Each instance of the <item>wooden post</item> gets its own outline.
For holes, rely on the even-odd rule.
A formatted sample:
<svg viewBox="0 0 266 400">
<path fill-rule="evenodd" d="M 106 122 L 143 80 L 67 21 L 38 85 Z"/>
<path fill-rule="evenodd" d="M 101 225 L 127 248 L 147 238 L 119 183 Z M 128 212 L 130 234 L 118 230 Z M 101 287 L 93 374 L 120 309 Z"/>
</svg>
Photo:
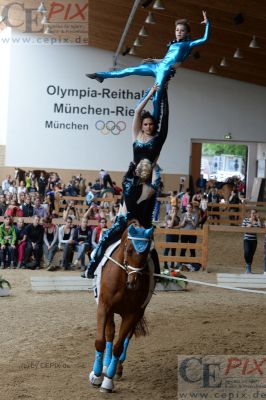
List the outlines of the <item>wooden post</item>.
<svg viewBox="0 0 266 400">
<path fill-rule="evenodd" d="M 208 244 L 209 226 L 206 224 L 204 224 L 203 227 L 203 231 L 202 248 L 202 267 L 203 271 L 207 271 L 208 255 Z"/>
</svg>

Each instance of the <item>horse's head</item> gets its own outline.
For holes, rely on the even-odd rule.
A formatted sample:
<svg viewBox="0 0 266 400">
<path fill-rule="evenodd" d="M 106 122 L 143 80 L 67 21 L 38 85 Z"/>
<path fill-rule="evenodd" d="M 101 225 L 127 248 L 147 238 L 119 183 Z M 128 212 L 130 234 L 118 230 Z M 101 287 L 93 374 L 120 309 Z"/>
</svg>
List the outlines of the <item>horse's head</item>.
<svg viewBox="0 0 266 400">
<path fill-rule="evenodd" d="M 144 269 L 146 265 L 146 260 L 150 249 L 152 237 L 153 232 L 154 228 L 146 229 L 139 226 L 135 224 L 131 224 L 128 228 L 124 235 L 124 264 L 128 271 L 128 280 L 127 284 L 128 288 L 133 289 L 137 289 L 138 285 L 138 279 L 141 273 L 142 274 Z"/>
</svg>

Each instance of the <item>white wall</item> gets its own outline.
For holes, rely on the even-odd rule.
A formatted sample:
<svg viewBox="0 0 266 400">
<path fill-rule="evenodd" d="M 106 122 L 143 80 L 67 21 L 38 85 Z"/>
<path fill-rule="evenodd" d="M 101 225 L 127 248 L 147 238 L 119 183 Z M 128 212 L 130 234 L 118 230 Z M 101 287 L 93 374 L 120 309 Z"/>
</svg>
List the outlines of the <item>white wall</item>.
<svg viewBox="0 0 266 400">
<path fill-rule="evenodd" d="M 9 92 L 9 83 L 10 83 L 9 79 L 10 59 L 10 45 L 5 42 L 5 38 L 11 38 L 11 28 L 6 28 L 4 32 L 0 32 L 0 145 L 6 145 L 7 127 L 8 104 Z"/>
<path fill-rule="evenodd" d="M 81 100 L 71 97 L 62 100 L 57 96 L 47 95 L 47 88 L 50 84 L 61 88 L 94 89 L 99 92 L 104 88 L 113 90 L 126 89 L 139 92 L 152 83 L 152 79 L 135 77 L 107 80 L 101 84 L 85 77 L 85 73 L 106 70 L 112 65 L 112 53 L 81 46 L 65 46 L 17 45 L 12 47 L 11 70 L 11 81 L 9 101 L 9 114 L 7 132 L 6 165 L 33 165 L 37 167 L 55 167 L 60 168 L 125 170 L 132 156 L 130 132 L 132 118 L 117 116 L 73 115 L 69 114 L 59 115 L 53 113 L 53 104 L 62 102 L 67 104 L 98 107 L 114 109 L 118 106 L 133 108 L 136 101 L 131 100 L 107 99 L 86 97 Z M 264 142 L 266 135 L 265 113 L 266 105 L 266 88 L 183 69 L 179 69 L 176 75 L 169 84 L 170 122 L 169 134 L 160 158 L 160 164 L 166 173 L 180 173 L 187 174 L 189 170 L 190 139 L 202 139 L 223 140 L 226 133 L 231 132 L 234 141 L 245 141 Z M 105 136 L 95 129 L 95 121 L 100 120 L 107 121 L 111 119 L 116 122 L 122 119 L 127 125 L 126 131 L 117 136 L 110 134 Z M 52 130 L 44 127 L 46 119 L 64 122 L 70 121 L 89 125 L 89 129 L 85 131 Z M 121 62 L 136 63 L 138 59 L 121 57 Z"/>
</svg>

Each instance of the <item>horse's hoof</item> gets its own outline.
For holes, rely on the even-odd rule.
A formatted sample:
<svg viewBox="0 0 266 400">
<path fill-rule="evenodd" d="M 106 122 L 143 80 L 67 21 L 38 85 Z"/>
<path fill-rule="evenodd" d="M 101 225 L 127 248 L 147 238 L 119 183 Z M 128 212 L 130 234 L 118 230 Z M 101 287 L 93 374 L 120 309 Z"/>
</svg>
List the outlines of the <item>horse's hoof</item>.
<svg viewBox="0 0 266 400">
<path fill-rule="evenodd" d="M 114 378 L 116 379 L 114 380 L 121 380 L 122 376 L 122 373 L 116 373 Z"/>
<path fill-rule="evenodd" d="M 89 380 L 92 386 L 99 388 L 101 385 L 103 380 L 102 376 L 97 376 L 94 374 L 94 370 L 93 372 L 92 370 L 89 376 Z"/>
<path fill-rule="evenodd" d="M 114 387 L 112 379 L 105 376 L 101 385 L 100 390 L 102 392 L 108 393 L 112 393 Z"/>
</svg>

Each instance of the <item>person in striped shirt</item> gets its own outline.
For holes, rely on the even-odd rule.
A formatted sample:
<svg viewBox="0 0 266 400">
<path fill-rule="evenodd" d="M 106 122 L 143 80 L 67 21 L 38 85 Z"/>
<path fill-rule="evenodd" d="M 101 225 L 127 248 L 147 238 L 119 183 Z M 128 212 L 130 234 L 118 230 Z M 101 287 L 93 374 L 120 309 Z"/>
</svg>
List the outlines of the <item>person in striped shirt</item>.
<svg viewBox="0 0 266 400">
<path fill-rule="evenodd" d="M 246 264 L 246 273 L 251 273 L 251 267 L 253 259 L 257 246 L 257 234 L 252 232 L 246 232 L 244 235 L 244 257 Z M 256 210 L 252 209 L 249 216 L 245 217 L 242 223 L 243 228 L 244 227 L 254 227 L 256 228 L 261 227 L 261 222 L 258 214 Z"/>
</svg>

